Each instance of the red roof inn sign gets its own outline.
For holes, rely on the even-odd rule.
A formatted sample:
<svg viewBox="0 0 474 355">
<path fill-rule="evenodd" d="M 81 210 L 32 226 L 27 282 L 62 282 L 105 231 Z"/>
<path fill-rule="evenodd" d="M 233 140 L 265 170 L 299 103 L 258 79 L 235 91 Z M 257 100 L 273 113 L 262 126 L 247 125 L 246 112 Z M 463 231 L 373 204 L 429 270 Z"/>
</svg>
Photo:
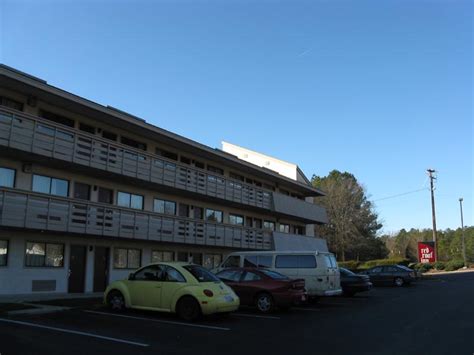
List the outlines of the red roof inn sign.
<svg viewBox="0 0 474 355">
<path fill-rule="evenodd" d="M 435 243 L 433 242 L 418 242 L 418 254 L 419 262 L 422 263 L 431 263 L 436 261 L 435 258 Z"/>
</svg>

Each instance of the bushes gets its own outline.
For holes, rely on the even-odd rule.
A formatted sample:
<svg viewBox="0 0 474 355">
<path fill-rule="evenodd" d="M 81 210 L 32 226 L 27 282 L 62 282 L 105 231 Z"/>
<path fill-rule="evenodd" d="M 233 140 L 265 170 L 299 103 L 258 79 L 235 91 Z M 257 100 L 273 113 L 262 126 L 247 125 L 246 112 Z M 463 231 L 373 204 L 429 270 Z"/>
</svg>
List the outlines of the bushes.
<svg viewBox="0 0 474 355">
<path fill-rule="evenodd" d="M 463 267 L 464 265 L 464 264 L 463 260 L 452 260 L 446 263 L 445 271 L 452 271 L 457 270 Z"/>
<path fill-rule="evenodd" d="M 407 265 L 411 262 L 407 259 L 401 258 L 393 258 L 389 259 L 382 259 L 370 260 L 365 262 L 360 265 L 359 264 L 359 269 L 367 269 L 375 266 L 388 265 L 395 265 L 395 264 L 408 266 Z"/>
<path fill-rule="evenodd" d="M 357 270 L 359 266 L 360 262 L 359 262 L 355 260 L 349 260 L 351 261 L 339 262 L 338 261 L 338 266 L 346 268 L 350 270 Z"/>
<path fill-rule="evenodd" d="M 445 270 L 446 265 L 445 262 L 438 261 L 434 263 L 434 268 L 437 270 Z"/>
</svg>

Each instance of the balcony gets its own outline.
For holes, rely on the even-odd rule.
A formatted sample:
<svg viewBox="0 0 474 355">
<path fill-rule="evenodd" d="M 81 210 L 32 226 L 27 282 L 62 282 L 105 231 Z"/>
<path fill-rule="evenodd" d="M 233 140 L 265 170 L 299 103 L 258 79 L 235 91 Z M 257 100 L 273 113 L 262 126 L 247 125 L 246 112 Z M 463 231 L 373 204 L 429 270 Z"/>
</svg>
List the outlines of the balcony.
<svg viewBox="0 0 474 355">
<path fill-rule="evenodd" d="M 272 248 L 272 233 L 263 230 L 232 225 L 214 223 L 129 209 L 109 205 L 47 195 L 6 188 L 0 188 L 0 226 L 73 233 L 77 234 L 164 242 L 258 250 L 267 250 Z"/>
<path fill-rule="evenodd" d="M 328 222 L 326 210 L 321 206 L 278 193 L 273 192 L 273 207 L 274 211 L 281 214 L 285 214 L 293 217 L 297 217 L 309 223 L 326 223 Z"/>
<path fill-rule="evenodd" d="M 49 121 L 26 114 L 2 108 L 0 112 L 0 145 L 25 152 L 76 164 L 153 183 L 246 205 L 271 210 L 272 206 L 272 199 L 271 192 L 257 187 L 220 176 L 170 160 L 138 150 L 116 142 L 107 141 L 96 136 L 62 126 Z"/>
</svg>

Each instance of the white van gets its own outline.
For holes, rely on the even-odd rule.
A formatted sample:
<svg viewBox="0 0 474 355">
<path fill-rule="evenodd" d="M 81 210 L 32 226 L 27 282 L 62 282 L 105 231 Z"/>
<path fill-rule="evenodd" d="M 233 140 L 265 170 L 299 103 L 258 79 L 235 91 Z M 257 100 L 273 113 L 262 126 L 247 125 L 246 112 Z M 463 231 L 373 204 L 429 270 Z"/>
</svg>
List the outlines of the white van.
<svg viewBox="0 0 474 355">
<path fill-rule="evenodd" d="M 341 294 L 342 290 L 340 284 L 340 275 L 336 260 L 333 254 L 328 252 L 310 251 L 259 251 L 257 252 L 235 252 L 228 255 L 215 271 L 217 272 L 227 268 L 238 267 L 258 267 L 265 268 L 279 272 L 291 278 L 301 278 L 305 279 L 306 289 L 310 297 L 327 296 L 333 296 Z"/>
</svg>

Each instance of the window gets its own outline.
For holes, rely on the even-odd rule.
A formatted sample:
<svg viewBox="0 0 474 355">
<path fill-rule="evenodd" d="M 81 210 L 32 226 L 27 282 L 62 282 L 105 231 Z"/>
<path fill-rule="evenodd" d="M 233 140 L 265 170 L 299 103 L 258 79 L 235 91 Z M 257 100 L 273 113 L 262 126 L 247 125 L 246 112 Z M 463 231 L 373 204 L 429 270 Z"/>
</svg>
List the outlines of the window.
<svg viewBox="0 0 474 355">
<path fill-rule="evenodd" d="M 262 220 L 260 219 L 254 219 L 254 228 L 261 229 L 262 227 Z"/>
<path fill-rule="evenodd" d="M 189 217 L 189 206 L 188 204 L 180 203 L 178 209 L 178 215 L 181 217 Z"/>
<path fill-rule="evenodd" d="M 305 227 L 297 225 L 295 225 L 294 227 L 293 225 L 294 231 L 294 233 L 300 235 L 304 235 L 305 233 L 304 234 Z"/>
<path fill-rule="evenodd" d="M 189 257 L 189 261 L 192 263 L 200 265 L 202 265 L 202 253 L 190 253 Z"/>
<path fill-rule="evenodd" d="M 269 190 L 275 191 L 275 187 L 272 185 L 268 185 L 270 184 L 263 183 L 263 187 Z"/>
<path fill-rule="evenodd" d="M 316 268 L 316 260 L 314 255 L 278 255 L 276 258 L 275 267 L 278 268 Z"/>
<path fill-rule="evenodd" d="M 159 199 L 154 199 L 154 212 L 170 215 L 175 215 L 176 213 L 176 203 L 172 201 L 163 200 Z"/>
<path fill-rule="evenodd" d="M 93 126 L 87 124 L 81 123 L 79 123 L 79 130 L 83 131 L 88 133 L 95 134 L 96 128 Z"/>
<path fill-rule="evenodd" d="M 208 269 L 213 269 L 219 266 L 222 261 L 222 255 L 218 254 L 204 254 L 204 261 L 203 266 Z"/>
<path fill-rule="evenodd" d="M 189 256 L 187 252 L 178 252 L 177 255 L 177 261 L 185 262 L 189 262 Z"/>
<path fill-rule="evenodd" d="M 182 267 L 192 274 L 195 279 L 199 282 L 213 282 L 220 281 L 216 276 L 201 266 L 195 265 L 187 265 Z"/>
<path fill-rule="evenodd" d="M 369 273 L 381 273 L 382 271 L 382 267 L 377 267 L 373 268 L 370 271 L 369 269 Z"/>
<path fill-rule="evenodd" d="M 185 164 L 190 165 L 191 163 L 191 159 L 184 156 L 181 156 L 180 159 L 181 162 Z"/>
<path fill-rule="evenodd" d="M 236 255 L 233 255 L 228 257 L 222 266 L 225 268 L 238 267 L 240 267 L 240 256 Z"/>
<path fill-rule="evenodd" d="M 0 240 L 0 266 L 5 266 L 7 265 L 8 257 L 8 241 L 6 240 Z"/>
<path fill-rule="evenodd" d="M 241 278 L 242 274 L 242 271 L 236 270 L 224 270 L 216 274 L 217 277 L 222 280 L 226 281 L 235 282 L 239 282 Z"/>
<path fill-rule="evenodd" d="M 222 223 L 223 219 L 223 212 L 221 211 L 209 209 L 206 209 L 206 220 L 209 221 L 220 223 Z"/>
<path fill-rule="evenodd" d="M 121 143 L 132 147 L 146 151 L 147 150 L 147 146 L 145 143 L 139 142 L 131 138 L 126 137 L 122 136 L 120 140 Z"/>
<path fill-rule="evenodd" d="M 107 131 L 103 130 L 102 133 L 102 137 L 108 140 L 115 141 L 117 141 L 117 134 Z"/>
<path fill-rule="evenodd" d="M 326 264 L 328 268 L 337 268 L 337 263 L 333 255 L 329 254 L 325 254 L 324 256 L 326 261 Z"/>
<path fill-rule="evenodd" d="M 239 225 L 243 226 L 244 222 L 244 220 L 243 216 L 230 214 L 229 217 L 229 222 L 230 224 Z"/>
<path fill-rule="evenodd" d="M 164 150 L 160 148 L 156 148 L 155 151 L 156 154 L 169 159 L 177 161 L 178 159 L 178 154 L 168 151 Z"/>
<path fill-rule="evenodd" d="M 98 202 L 110 204 L 113 204 L 113 190 L 102 187 L 99 187 L 98 190 Z"/>
<path fill-rule="evenodd" d="M 193 215 L 194 219 L 197 219 L 202 220 L 203 218 L 203 208 L 201 207 L 194 206 L 193 209 Z"/>
<path fill-rule="evenodd" d="M 60 196 L 67 197 L 69 188 L 69 182 L 66 180 L 54 178 L 46 176 L 38 175 L 33 175 L 33 183 L 32 190 L 35 192 L 43 193 Z"/>
<path fill-rule="evenodd" d="M 58 114 L 43 110 L 39 110 L 39 116 L 47 120 L 55 122 L 61 124 L 71 127 L 74 127 L 75 123 L 75 121 L 71 119 Z"/>
<path fill-rule="evenodd" d="M 231 172 L 229 172 L 229 177 L 243 182 L 245 179 L 243 175 L 242 177 L 242 175 Z"/>
<path fill-rule="evenodd" d="M 257 258 L 259 257 L 255 255 L 251 256 L 245 256 L 244 259 L 244 267 L 257 267 L 258 263 Z"/>
<path fill-rule="evenodd" d="M 265 220 L 263 224 L 263 227 L 264 229 L 273 230 L 271 231 L 275 230 L 275 224 L 274 222 Z"/>
<path fill-rule="evenodd" d="M 0 105 L 3 106 L 17 110 L 22 111 L 23 111 L 23 103 L 19 102 L 20 101 L 13 100 L 3 96 L 0 96 Z"/>
<path fill-rule="evenodd" d="M 253 226 L 253 219 L 250 217 L 246 217 L 245 219 L 245 223 L 246 227 L 248 227 L 252 228 Z"/>
<path fill-rule="evenodd" d="M 119 206 L 131 208 L 136 209 L 143 209 L 143 196 L 119 191 L 118 194 L 117 203 Z"/>
<path fill-rule="evenodd" d="M 86 200 L 90 200 L 90 192 L 91 188 L 90 185 L 82 183 L 76 182 L 74 184 L 74 198 Z"/>
<path fill-rule="evenodd" d="M 173 268 L 168 266 L 166 269 L 165 277 L 164 281 L 171 282 L 186 282 L 186 280 L 182 274 L 180 272 Z"/>
<path fill-rule="evenodd" d="M 224 175 L 224 170 L 220 168 L 210 165 L 208 165 L 207 168 L 207 170 L 221 175 Z"/>
<path fill-rule="evenodd" d="M 45 243 L 37 242 L 27 242 L 26 249 L 25 266 L 32 267 L 63 267 L 64 261 L 64 245 L 62 244 Z"/>
<path fill-rule="evenodd" d="M 290 231 L 290 226 L 291 225 L 287 224 L 280 223 L 279 227 L 279 231 L 283 233 L 289 233 Z"/>
<path fill-rule="evenodd" d="M 281 194 L 283 194 L 289 196 L 290 194 L 290 192 L 286 190 L 280 188 L 279 190 Z"/>
<path fill-rule="evenodd" d="M 114 248 L 114 268 L 119 269 L 135 269 L 140 267 L 141 263 L 141 250 L 137 249 Z"/>
<path fill-rule="evenodd" d="M 15 179 L 15 175 L 16 171 L 14 169 L 4 168 L 0 167 L 0 186 L 3 187 L 8 187 L 12 188 L 14 187 Z"/>
<path fill-rule="evenodd" d="M 244 267 L 264 267 L 271 268 L 272 266 L 272 259 L 273 259 L 271 255 L 248 255 L 244 257 Z"/>
<path fill-rule="evenodd" d="M 194 161 L 194 166 L 198 168 L 203 169 L 205 168 L 205 164 L 201 162 L 197 161 Z"/>
<path fill-rule="evenodd" d="M 133 276 L 133 280 L 142 281 L 158 281 L 162 280 L 163 272 L 163 267 L 159 265 L 152 265 L 147 267 L 146 267 L 136 272 Z"/>
<path fill-rule="evenodd" d="M 384 272 L 389 273 L 395 273 L 401 271 L 396 269 L 398 268 L 391 266 L 385 266 L 384 268 Z"/>
<path fill-rule="evenodd" d="M 151 257 L 151 263 L 165 262 L 174 261 L 174 252 L 170 251 L 166 251 L 152 250 Z"/>
<path fill-rule="evenodd" d="M 242 281 L 246 281 L 248 282 L 261 280 L 261 278 L 258 274 L 251 272 L 246 272 Z"/>
</svg>

